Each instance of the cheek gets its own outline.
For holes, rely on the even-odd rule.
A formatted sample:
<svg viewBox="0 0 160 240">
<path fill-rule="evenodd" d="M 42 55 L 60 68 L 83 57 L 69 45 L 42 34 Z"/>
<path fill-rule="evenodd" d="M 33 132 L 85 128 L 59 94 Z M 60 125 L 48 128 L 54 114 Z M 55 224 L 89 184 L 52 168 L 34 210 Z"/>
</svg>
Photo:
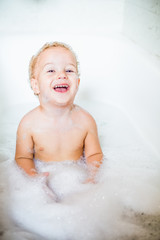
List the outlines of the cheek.
<svg viewBox="0 0 160 240">
<path fill-rule="evenodd" d="M 79 86 L 80 78 L 79 80 L 78 76 L 74 76 L 71 81 L 73 82 L 71 83 L 77 87 Z"/>
<path fill-rule="evenodd" d="M 72 85 L 72 91 L 71 89 L 72 95 L 74 95 L 75 96 L 78 90 L 78 84 L 76 82 L 73 87 Z"/>
<path fill-rule="evenodd" d="M 39 81 L 39 87 L 42 88 L 47 88 L 48 87 L 50 83 L 49 79 L 42 77 L 44 78 L 40 78 Z"/>
</svg>

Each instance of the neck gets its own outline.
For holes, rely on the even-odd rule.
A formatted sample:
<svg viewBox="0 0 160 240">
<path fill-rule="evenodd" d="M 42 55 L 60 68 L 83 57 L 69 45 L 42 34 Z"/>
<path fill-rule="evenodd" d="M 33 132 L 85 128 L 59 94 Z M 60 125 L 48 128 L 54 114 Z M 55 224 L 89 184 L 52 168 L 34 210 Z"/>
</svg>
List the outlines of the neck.
<svg viewBox="0 0 160 240">
<path fill-rule="evenodd" d="M 50 118 L 54 117 L 54 119 L 56 118 L 68 116 L 71 112 L 74 106 L 74 104 L 72 103 L 67 105 L 62 106 L 58 105 L 54 105 L 40 104 L 40 108 L 43 113 L 48 117 L 52 117 Z"/>
</svg>

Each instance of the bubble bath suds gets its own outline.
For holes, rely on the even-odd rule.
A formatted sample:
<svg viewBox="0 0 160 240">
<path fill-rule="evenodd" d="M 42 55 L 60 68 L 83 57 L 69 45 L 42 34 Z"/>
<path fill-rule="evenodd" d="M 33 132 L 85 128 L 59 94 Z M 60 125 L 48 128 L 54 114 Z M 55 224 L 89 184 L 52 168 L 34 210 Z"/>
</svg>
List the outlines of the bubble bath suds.
<svg viewBox="0 0 160 240">
<path fill-rule="evenodd" d="M 117 109 L 111 106 L 101 105 L 101 108 L 88 104 L 86 108 L 96 119 L 99 131 L 99 135 L 101 144 L 105 157 L 97 178 L 98 182 L 95 184 L 82 184 L 87 174 L 86 166 L 81 159 L 77 162 L 71 161 L 45 163 L 38 161 L 35 162 L 39 171 L 49 171 L 50 173 L 47 184 L 50 190 L 45 189 L 45 178 L 31 179 L 24 175 L 17 167 L 13 160 L 14 156 L 15 134 L 18 123 L 25 110 L 24 107 L 17 118 L 17 111 L 13 109 L 1 119 L 1 130 L 3 137 L 0 143 L 1 164 L 0 187 L 1 194 L 0 203 L 1 224 L 0 239 L 5 240 L 20 240 L 24 239 L 39 240 L 98 240 L 133 239 L 146 240 L 159 239 L 159 233 L 157 229 L 147 228 L 145 223 L 154 224 L 149 221 L 149 217 L 153 216 L 158 219 L 160 211 L 160 181 L 159 171 L 160 165 L 158 157 L 154 155 L 144 143 L 126 117 Z"/>
</svg>

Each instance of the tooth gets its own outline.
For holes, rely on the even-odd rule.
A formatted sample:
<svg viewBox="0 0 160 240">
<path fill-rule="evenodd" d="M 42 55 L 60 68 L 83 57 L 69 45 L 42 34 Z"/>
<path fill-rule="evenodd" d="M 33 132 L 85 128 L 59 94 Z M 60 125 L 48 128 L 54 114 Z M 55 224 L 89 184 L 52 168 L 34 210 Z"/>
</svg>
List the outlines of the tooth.
<svg viewBox="0 0 160 240">
<path fill-rule="evenodd" d="M 55 89 L 58 88 L 65 88 L 63 87 L 68 88 L 68 87 L 67 83 L 66 85 L 57 85 L 54 87 Z"/>
</svg>

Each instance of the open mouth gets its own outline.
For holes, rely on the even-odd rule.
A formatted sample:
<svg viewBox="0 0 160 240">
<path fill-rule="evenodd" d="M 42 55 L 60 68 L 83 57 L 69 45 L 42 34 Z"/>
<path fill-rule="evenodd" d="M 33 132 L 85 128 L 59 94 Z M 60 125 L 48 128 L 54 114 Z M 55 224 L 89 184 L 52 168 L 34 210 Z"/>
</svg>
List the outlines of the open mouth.
<svg viewBox="0 0 160 240">
<path fill-rule="evenodd" d="M 68 91 L 69 89 L 69 85 L 67 84 L 58 84 L 53 87 L 53 88 L 56 92 L 60 92 L 63 93 Z"/>
</svg>

